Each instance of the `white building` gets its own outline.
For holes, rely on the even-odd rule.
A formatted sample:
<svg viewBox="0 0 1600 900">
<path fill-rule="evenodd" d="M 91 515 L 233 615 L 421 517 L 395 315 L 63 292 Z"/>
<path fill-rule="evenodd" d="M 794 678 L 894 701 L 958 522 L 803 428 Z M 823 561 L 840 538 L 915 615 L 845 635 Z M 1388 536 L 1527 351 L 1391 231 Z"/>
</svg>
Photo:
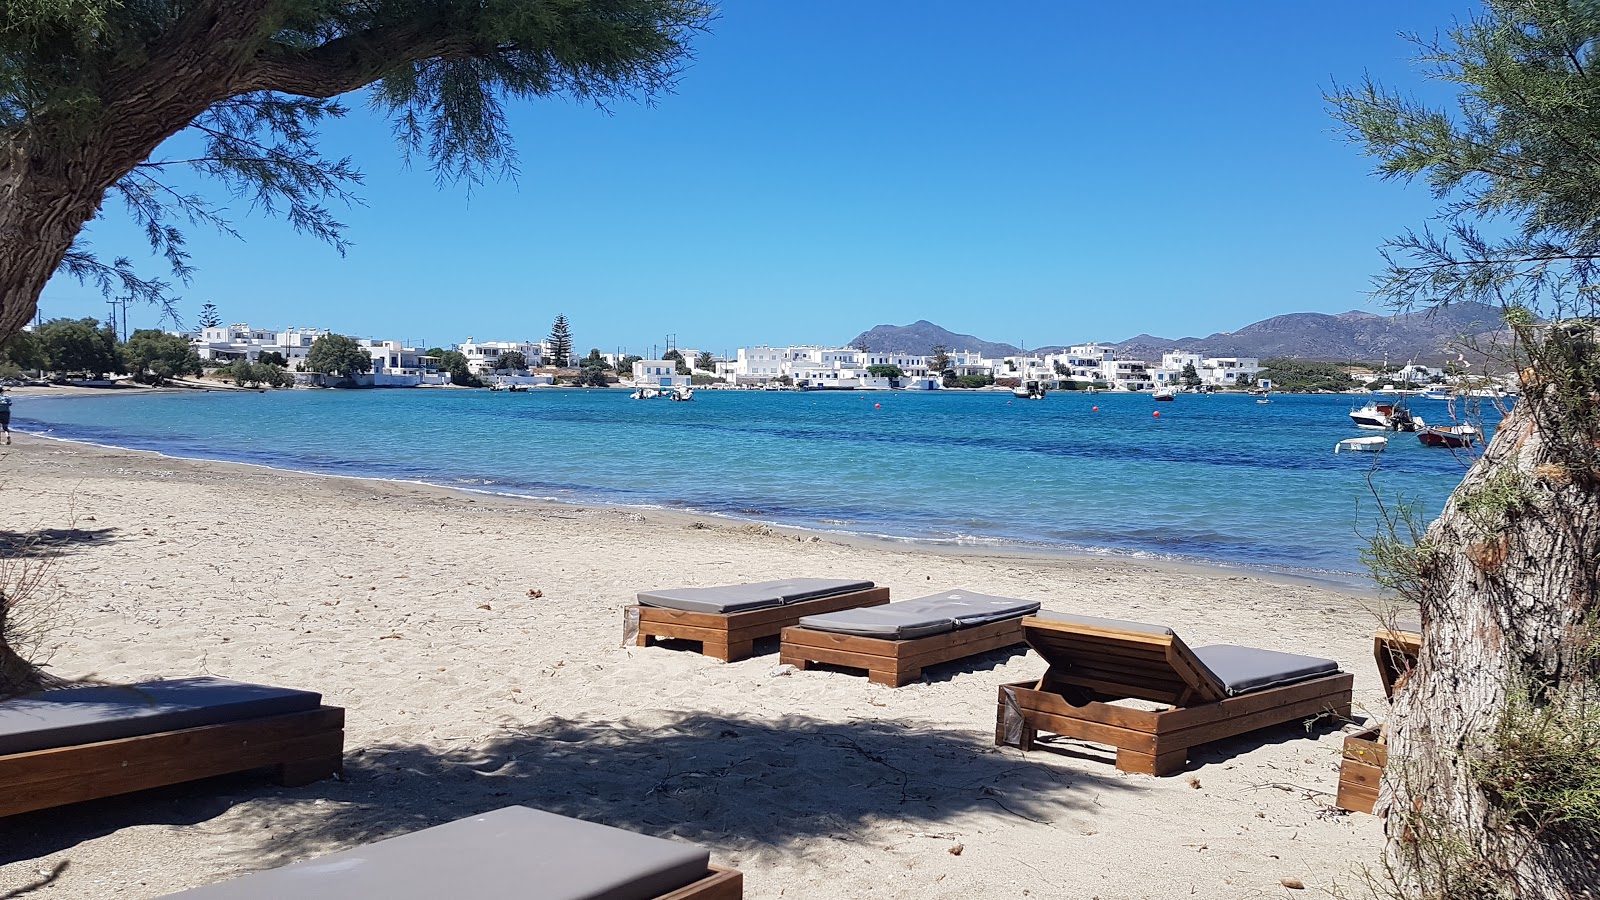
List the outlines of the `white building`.
<svg viewBox="0 0 1600 900">
<path fill-rule="evenodd" d="M 469 371 L 474 375 L 481 375 L 499 370 L 500 357 L 509 352 L 520 352 L 525 358 L 529 369 L 540 367 L 544 358 L 543 342 L 492 341 L 477 342 L 470 335 L 466 342 L 456 345 L 455 349 L 465 357 Z"/>
<path fill-rule="evenodd" d="M 1258 359 L 1237 357 L 1205 357 L 1198 353 L 1182 351 L 1169 351 L 1164 354 L 1160 367 L 1151 369 L 1151 374 L 1156 384 L 1162 386 L 1181 386 L 1185 367 L 1193 366 L 1196 375 L 1206 387 L 1232 388 L 1244 380 L 1253 379 L 1261 370 Z"/>
<path fill-rule="evenodd" d="M 690 385 L 690 376 L 677 374 L 677 360 L 647 360 L 641 359 L 634 361 L 632 368 L 633 384 L 642 387 L 646 386 L 666 388 L 675 388 Z"/>
<path fill-rule="evenodd" d="M 291 370 L 299 362 L 303 362 L 316 338 L 332 333 L 328 329 L 306 328 L 292 328 L 277 332 L 251 328 L 247 323 L 236 323 L 231 325 L 204 328 L 191 340 L 191 344 L 202 360 L 224 363 L 242 359 L 253 362 L 263 353 L 272 352 L 283 356 Z"/>
</svg>

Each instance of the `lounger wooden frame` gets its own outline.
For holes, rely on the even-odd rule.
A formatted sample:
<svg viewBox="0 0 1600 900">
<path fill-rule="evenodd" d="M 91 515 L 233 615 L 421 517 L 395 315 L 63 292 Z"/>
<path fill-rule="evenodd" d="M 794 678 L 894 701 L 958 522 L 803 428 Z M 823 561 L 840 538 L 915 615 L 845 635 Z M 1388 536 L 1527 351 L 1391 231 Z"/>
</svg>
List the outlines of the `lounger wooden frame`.
<svg viewBox="0 0 1600 900">
<path fill-rule="evenodd" d="M 1374 634 L 1374 656 L 1386 696 L 1391 699 L 1415 666 L 1420 652 L 1422 638 L 1419 633 L 1394 627 L 1382 626 Z"/>
<path fill-rule="evenodd" d="M 1269 726 L 1325 714 L 1348 718 L 1352 701 L 1353 675 L 1343 672 L 1230 697 L 1223 686 L 1176 635 L 1131 631 L 1028 617 L 1022 623 L 1027 641 L 1051 665 L 1041 680 L 1000 686 L 995 743 L 1031 750 L 1040 731 L 1116 748 L 1116 767 L 1121 771 L 1157 775 L 1172 774 L 1185 766 L 1191 748 Z M 1165 704 L 1170 708 L 1154 712 L 1112 705 L 1125 698 Z"/>
<path fill-rule="evenodd" d="M 782 629 L 779 661 L 802 670 L 819 663 L 867 670 L 870 682 L 897 688 L 920 678 L 925 666 L 957 660 L 985 652 L 1023 643 L 1022 616 L 920 638 L 897 640 L 843 634 L 795 626 Z"/>
<path fill-rule="evenodd" d="M 85 744 L 0 756 L 0 817 L 241 771 L 272 768 L 279 784 L 296 787 L 342 772 L 344 709 L 324 706 L 313 710 Z"/>
<path fill-rule="evenodd" d="M 1386 733 L 1380 725 L 1345 737 L 1339 772 L 1339 782 L 1335 805 L 1340 809 L 1371 814 L 1375 808 L 1382 776 L 1387 760 Z M 1416 666 L 1422 639 L 1420 633 L 1384 625 L 1374 633 L 1374 656 L 1386 696 L 1390 701 Z"/>
<path fill-rule="evenodd" d="M 728 662 L 740 661 L 752 655 L 754 641 L 761 638 L 778 636 L 784 628 L 796 625 L 801 617 L 848 609 L 881 605 L 889 602 L 889 588 L 875 587 L 869 589 L 825 596 L 779 606 L 725 614 L 694 612 L 641 605 L 628 607 L 624 614 L 638 619 L 636 645 L 645 647 L 662 638 L 681 639 L 702 642 L 704 654 Z"/>
<path fill-rule="evenodd" d="M 737 870 L 713 866 L 709 866 L 710 870 L 706 876 L 684 887 L 660 896 L 655 900 L 743 900 L 743 885 L 742 874 Z"/>
</svg>

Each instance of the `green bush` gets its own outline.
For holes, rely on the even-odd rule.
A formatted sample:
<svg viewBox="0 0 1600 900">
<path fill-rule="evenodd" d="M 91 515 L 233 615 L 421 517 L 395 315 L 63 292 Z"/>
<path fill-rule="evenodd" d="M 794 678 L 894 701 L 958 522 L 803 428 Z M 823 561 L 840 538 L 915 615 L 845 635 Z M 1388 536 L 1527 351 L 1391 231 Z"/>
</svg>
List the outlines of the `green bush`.
<svg viewBox="0 0 1600 900">
<path fill-rule="evenodd" d="M 991 376 L 987 375 L 965 375 L 967 376 L 956 376 L 956 386 L 962 388 L 980 388 L 988 386 L 995 383 L 995 379 Z"/>
</svg>

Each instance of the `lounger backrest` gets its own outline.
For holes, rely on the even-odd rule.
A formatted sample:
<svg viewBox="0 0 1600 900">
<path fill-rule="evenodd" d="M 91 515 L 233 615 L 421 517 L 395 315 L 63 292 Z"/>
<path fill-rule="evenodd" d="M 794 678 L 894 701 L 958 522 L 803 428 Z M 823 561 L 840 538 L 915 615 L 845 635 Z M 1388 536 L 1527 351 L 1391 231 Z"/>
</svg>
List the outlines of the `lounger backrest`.
<svg viewBox="0 0 1600 900">
<path fill-rule="evenodd" d="M 1170 628 L 1123 621 L 1043 612 L 1023 621 L 1025 639 L 1050 665 L 1042 686 L 1070 685 L 1104 695 L 1178 705 L 1222 699 L 1227 695 L 1223 685 Z"/>
<path fill-rule="evenodd" d="M 1396 623 L 1392 625 L 1380 626 L 1374 637 L 1374 655 L 1386 696 L 1391 698 L 1396 690 L 1416 664 L 1421 644 L 1420 623 Z"/>
</svg>

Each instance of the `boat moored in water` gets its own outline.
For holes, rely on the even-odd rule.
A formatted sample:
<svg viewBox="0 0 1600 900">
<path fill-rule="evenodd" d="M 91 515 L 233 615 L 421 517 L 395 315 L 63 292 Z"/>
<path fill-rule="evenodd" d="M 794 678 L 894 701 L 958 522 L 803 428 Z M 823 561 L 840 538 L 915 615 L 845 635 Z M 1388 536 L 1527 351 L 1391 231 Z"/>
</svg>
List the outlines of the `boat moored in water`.
<svg viewBox="0 0 1600 900">
<path fill-rule="evenodd" d="M 1425 426 L 1418 433 L 1419 440 L 1424 446 L 1457 449 L 1470 447 L 1475 444 L 1480 435 L 1477 429 L 1470 425 L 1461 425 L 1457 426 Z"/>
<path fill-rule="evenodd" d="M 1046 396 L 1047 390 L 1041 381 L 1030 380 L 1020 384 L 1012 390 L 1013 396 L 1019 399 L 1026 399 L 1037 400 L 1042 399 Z"/>
<path fill-rule="evenodd" d="M 1335 453 L 1346 452 L 1382 452 L 1387 446 L 1388 438 L 1381 436 L 1365 436 L 1339 441 L 1335 446 Z"/>
<path fill-rule="evenodd" d="M 1174 401 L 1177 393 L 1177 389 L 1172 387 L 1158 388 L 1152 391 L 1152 399 L 1158 401 Z"/>
</svg>

